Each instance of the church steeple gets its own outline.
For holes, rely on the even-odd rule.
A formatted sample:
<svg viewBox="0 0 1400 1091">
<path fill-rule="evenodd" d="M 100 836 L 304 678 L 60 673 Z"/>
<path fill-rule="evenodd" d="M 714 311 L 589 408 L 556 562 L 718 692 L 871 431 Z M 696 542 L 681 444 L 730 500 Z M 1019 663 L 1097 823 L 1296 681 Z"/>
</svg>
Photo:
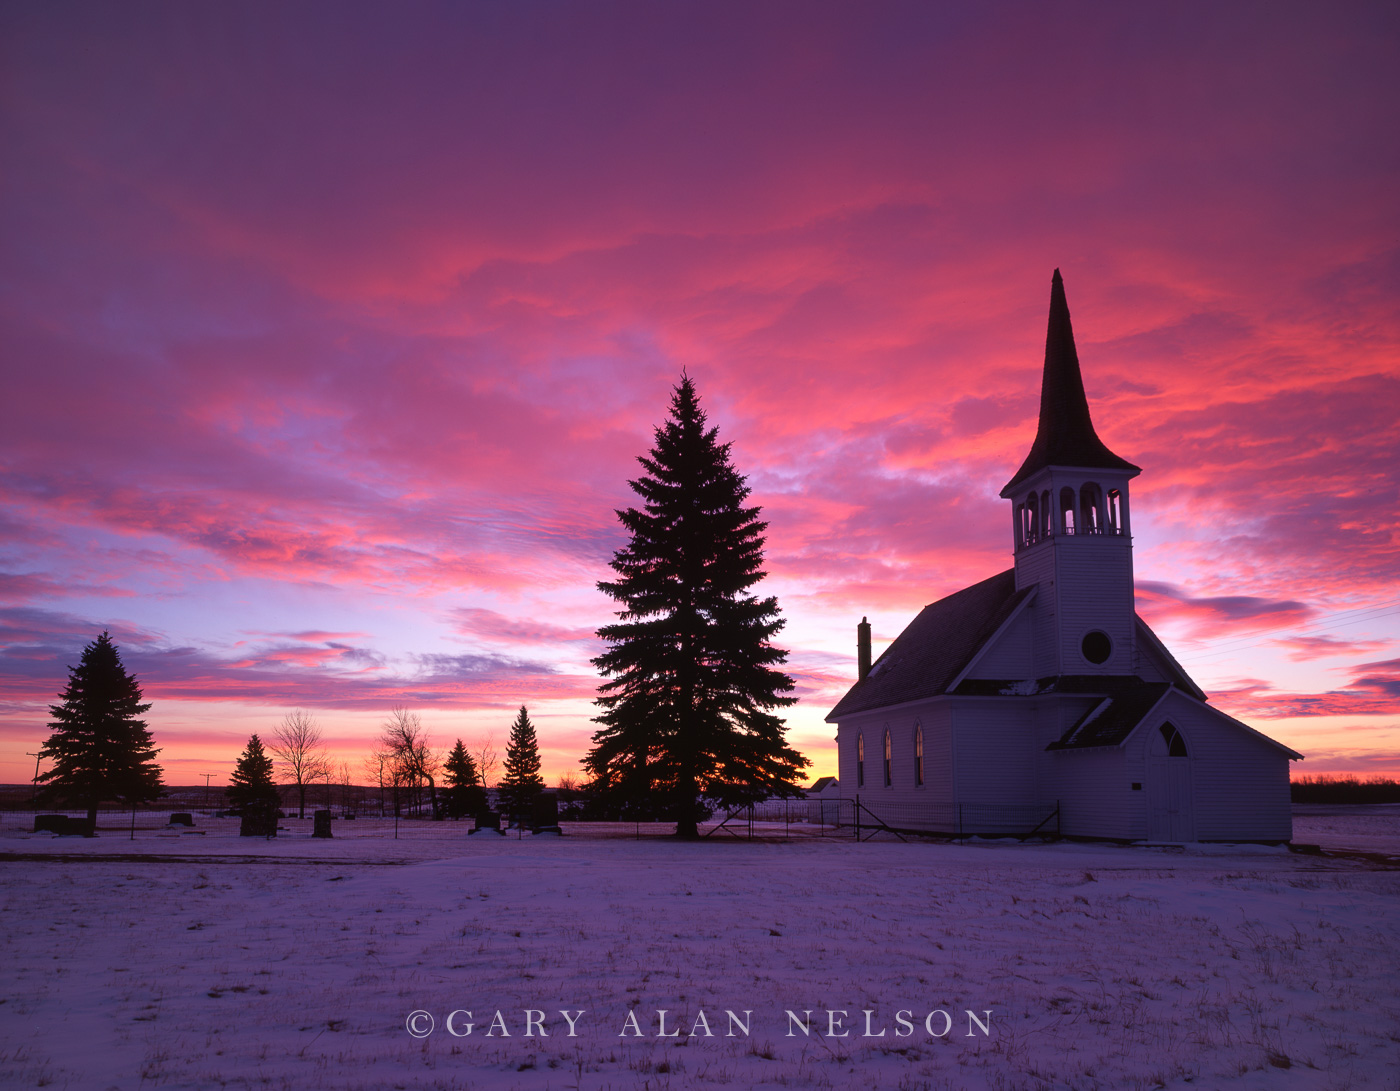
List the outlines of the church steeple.
<svg viewBox="0 0 1400 1091">
<path fill-rule="evenodd" d="M 1039 471 L 1051 466 L 1138 472 L 1139 468 L 1110 451 L 1095 432 L 1085 394 L 1061 272 L 1057 268 L 1053 276 L 1038 428 L 1032 447 L 1020 468 L 1000 493 L 1009 499 L 1021 483 Z"/>
<path fill-rule="evenodd" d="M 1011 501 L 1016 589 L 1037 588 L 1034 606 L 1038 677 L 1065 674 L 1132 674 L 1137 648 L 1128 483 L 1140 470 L 1108 449 L 1094 430 L 1084 388 L 1062 279 L 1057 269 L 1053 278 L 1038 428 L 1030 453 L 1000 495 Z"/>
</svg>

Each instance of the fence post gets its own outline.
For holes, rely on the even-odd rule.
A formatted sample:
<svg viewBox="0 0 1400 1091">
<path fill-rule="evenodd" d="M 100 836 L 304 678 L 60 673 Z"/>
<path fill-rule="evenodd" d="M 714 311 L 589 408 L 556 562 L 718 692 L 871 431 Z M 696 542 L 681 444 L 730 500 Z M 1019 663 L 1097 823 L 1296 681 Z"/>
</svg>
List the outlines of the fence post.
<svg viewBox="0 0 1400 1091">
<path fill-rule="evenodd" d="M 134 841 L 136 806 L 136 802 L 133 800 L 131 824 L 129 840 Z"/>
<path fill-rule="evenodd" d="M 855 838 L 858 843 L 861 839 L 860 821 L 861 813 L 861 807 L 859 793 L 855 797 L 855 821 L 854 825 L 855 833 Z"/>
</svg>

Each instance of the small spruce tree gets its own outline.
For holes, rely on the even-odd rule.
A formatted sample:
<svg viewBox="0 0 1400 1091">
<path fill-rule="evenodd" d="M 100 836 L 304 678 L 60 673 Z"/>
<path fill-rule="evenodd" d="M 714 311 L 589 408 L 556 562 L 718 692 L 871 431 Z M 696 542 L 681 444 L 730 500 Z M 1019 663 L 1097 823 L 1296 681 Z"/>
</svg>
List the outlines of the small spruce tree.
<svg viewBox="0 0 1400 1091">
<path fill-rule="evenodd" d="M 459 737 L 443 765 L 449 787 L 447 792 L 446 806 L 449 817 L 457 818 L 478 814 L 486 809 L 486 797 L 475 762 Z"/>
<path fill-rule="evenodd" d="M 127 673 L 107 631 L 83 649 L 78 667 L 69 667 L 70 678 L 59 705 L 49 707 L 54 720 L 48 725 L 53 731 L 39 753 L 54 760 L 54 767 L 37 778 L 47 785 L 45 799 L 73 800 L 87 807 L 89 831 L 95 828 L 98 805 L 105 799 L 133 803 L 158 799 L 164 790 L 150 733 L 141 716 L 150 709 L 135 678 Z"/>
<path fill-rule="evenodd" d="M 265 803 L 275 814 L 280 802 L 277 788 L 272 778 L 273 770 L 272 760 L 266 753 L 258 734 L 253 734 L 238 760 L 226 791 L 227 798 L 233 807 L 240 810 Z"/>
<path fill-rule="evenodd" d="M 511 815 L 524 815 L 529 811 L 535 798 L 543 790 L 543 781 L 540 775 L 541 765 L 535 729 L 528 716 L 526 707 L 522 705 L 516 719 L 511 725 L 510 736 L 503 765 L 505 773 L 498 786 L 502 805 Z"/>
</svg>

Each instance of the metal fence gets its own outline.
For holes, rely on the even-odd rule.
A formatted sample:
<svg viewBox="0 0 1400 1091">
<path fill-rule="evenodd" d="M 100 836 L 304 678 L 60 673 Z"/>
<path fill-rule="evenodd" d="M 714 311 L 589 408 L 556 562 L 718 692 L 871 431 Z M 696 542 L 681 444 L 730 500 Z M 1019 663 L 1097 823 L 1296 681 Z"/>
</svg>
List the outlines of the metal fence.
<svg viewBox="0 0 1400 1091">
<path fill-rule="evenodd" d="M 715 812 L 699 826 L 702 838 L 781 840 L 832 838 L 867 840 L 875 836 L 998 837 L 1051 837 L 1059 835 L 1059 804 L 916 804 L 883 800 L 876 796 L 839 799 L 778 799 Z M 218 812 L 166 805 L 98 810 L 96 833 L 103 836 L 124 835 L 131 839 L 159 836 L 238 836 L 241 819 Z M 339 838 L 464 840 L 476 830 L 472 819 L 438 819 L 348 812 L 334 815 L 333 836 Z M 578 821 L 562 816 L 557 827 L 563 836 L 603 839 L 639 839 L 674 836 L 676 823 L 657 821 Z M 85 809 L 16 809 L 0 810 L 0 833 L 34 832 L 38 815 L 62 814 L 84 820 Z M 277 837 L 311 838 L 314 821 L 309 807 L 306 818 L 279 818 Z M 504 826 L 499 833 L 484 831 L 478 836 L 522 838 L 547 834 L 532 834 L 527 827 Z M 171 818 L 189 814 L 192 827 Z"/>
<path fill-rule="evenodd" d="M 1021 804 L 912 802 L 881 799 L 877 794 L 825 803 L 837 809 L 840 823 L 855 826 L 854 834 L 859 840 L 877 832 L 961 838 L 973 837 L 1002 838 L 1057 837 L 1060 833 L 1060 810 L 1058 802 Z"/>
</svg>

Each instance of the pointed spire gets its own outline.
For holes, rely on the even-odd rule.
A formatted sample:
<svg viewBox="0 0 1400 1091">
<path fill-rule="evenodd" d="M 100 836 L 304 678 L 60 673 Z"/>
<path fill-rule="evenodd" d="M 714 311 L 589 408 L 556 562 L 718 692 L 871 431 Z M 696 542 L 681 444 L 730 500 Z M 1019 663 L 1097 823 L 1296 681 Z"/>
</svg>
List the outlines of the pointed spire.
<svg viewBox="0 0 1400 1091">
<path fill-rule="evenodd" d="M 1057 268 L 1053 275 L 1038 429 L 1031 450 L 1020 468 L 1003 489 L 1001 495 L 1005 497 L 1022 481 L 1047 466 L 1124 469 L 1138 472 L 1139 468 L 1111 452 L 1097 436 L 1092 422 L 1083 384 L 1061 272 Z"/>
</svg>

